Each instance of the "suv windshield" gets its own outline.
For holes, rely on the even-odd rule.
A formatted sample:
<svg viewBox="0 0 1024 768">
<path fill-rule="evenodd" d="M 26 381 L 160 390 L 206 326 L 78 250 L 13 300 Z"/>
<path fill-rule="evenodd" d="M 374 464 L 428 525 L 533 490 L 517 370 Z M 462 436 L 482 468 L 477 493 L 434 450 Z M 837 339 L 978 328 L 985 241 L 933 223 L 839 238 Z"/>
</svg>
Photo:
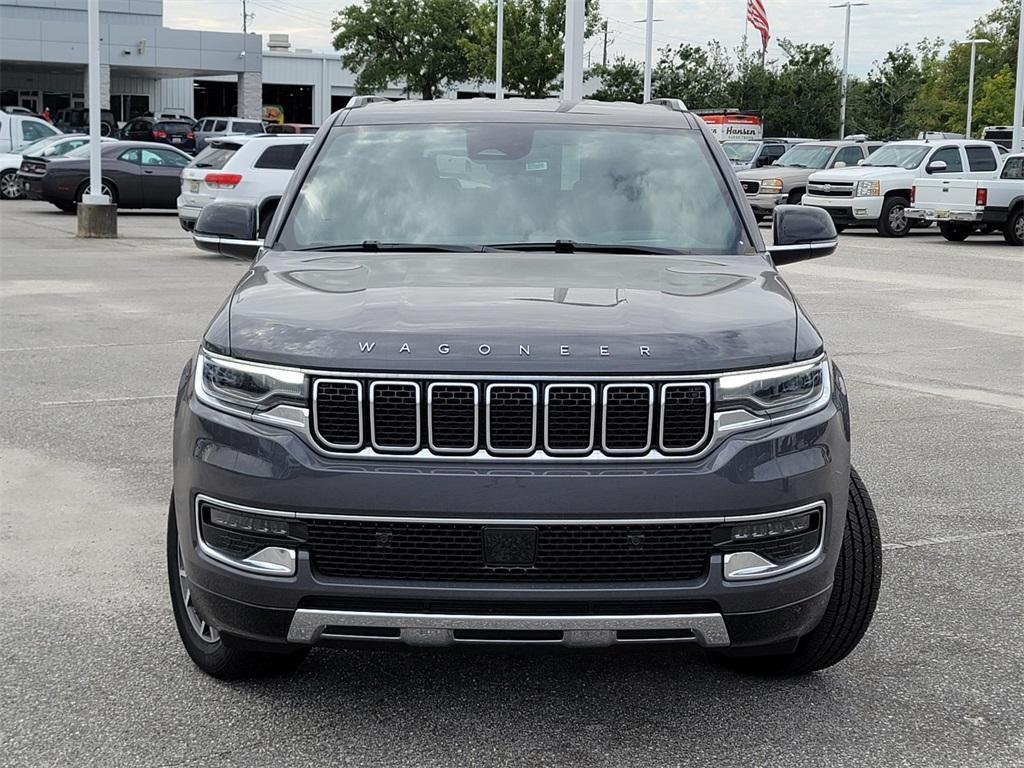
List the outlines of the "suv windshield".
<svg viewBox="0 0 1024 768">
<path fill-rule="evenodd" d="M 931 146 L 909 145 L 890 145 L 880 149 L 873 154 L 860 166 L 876 166 L 899 167 L 910 170 L 917 168 L 931 149 Z"/>
<path fill-rule="evenodd" d="M 727 142 L 722 143 L 722 147 L 729 160 L 735 162 L 748 162 L 752 160 L 760 145 L 756 142 Z"/>
<path fill-rule="evenodd" d="M 775 162 L 775 166 L 804 168 L 813 169 L 824 169 L 832 155 L 835 148 L 831 146 L 820 146 L 802 145 L 790 149 Z"/>
<path fill-rule="evenodd" d="M 367 242 L 480 247 L 501 244 L 540 244 L 563 240 L 617 246 L 664 248 L 711 254 L 736 253 L 748 249 L 738 213 L 699 131 L 515 124 L 473 124 L 351 127 L 334 130 L 304 182 L 279 241 L 288 249 L 326 248 Z"/>
</svg>

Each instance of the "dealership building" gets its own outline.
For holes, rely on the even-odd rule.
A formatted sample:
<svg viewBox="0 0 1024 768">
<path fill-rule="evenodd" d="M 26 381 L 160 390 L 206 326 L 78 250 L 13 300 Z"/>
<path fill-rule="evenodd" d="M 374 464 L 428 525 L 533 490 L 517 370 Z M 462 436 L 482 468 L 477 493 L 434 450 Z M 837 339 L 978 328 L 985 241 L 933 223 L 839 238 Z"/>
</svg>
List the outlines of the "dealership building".
<svg viewBox="0 0 1024 768">
<path fill-rule="evenodd" d="M 177 111 L 196 117 L 219 115 L 260 116 L 264 105 L 279 109 L 286 122 L 319 123 L 346 103 L 355 91 L 355 74 L 342 68 L 339 54 L 292 49 L 286 35 L 269 34 L 265 48 L 263 35 L 174 29 L 163 26 L 163 0 L 100 0 L 101 70 L 101 106 L 110 108 L 119 123 L 146 112 Z M 87 106 L 87 0 L 0 0 L 0 106 L 21 106 L 37 112 Z M 451 97 L 477 96 L 476 88 L 453 91 Z M 397 87 L 384 94 L 400 98 L 404 93 Z"/>
</svg>

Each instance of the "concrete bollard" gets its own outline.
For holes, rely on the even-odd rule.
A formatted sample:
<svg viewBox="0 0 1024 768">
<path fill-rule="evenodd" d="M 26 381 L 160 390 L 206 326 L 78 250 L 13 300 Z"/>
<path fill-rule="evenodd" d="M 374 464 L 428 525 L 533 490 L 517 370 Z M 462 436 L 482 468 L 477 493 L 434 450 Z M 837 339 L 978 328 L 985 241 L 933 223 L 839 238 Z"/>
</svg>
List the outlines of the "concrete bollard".
<svg viewBox="0 0 1024 768">
<path fill-rule="evenodd" d="M 78 204 L 77 208 L 78 224 L 77 236 L 84 238 L 117 238 L 117 205 L 109 203 L 83 203 Z"/>
</svg>

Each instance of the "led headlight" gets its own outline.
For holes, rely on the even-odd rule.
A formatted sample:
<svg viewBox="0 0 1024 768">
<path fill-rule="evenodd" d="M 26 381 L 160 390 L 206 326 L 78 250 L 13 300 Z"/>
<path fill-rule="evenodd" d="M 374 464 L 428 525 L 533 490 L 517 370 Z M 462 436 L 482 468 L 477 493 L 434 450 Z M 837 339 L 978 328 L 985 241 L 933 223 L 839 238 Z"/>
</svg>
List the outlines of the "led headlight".
<svg viewBox="0 0 1024 768">
<path fill-rule="evenodd" d="M 855 196 L 858 197 L 875 197 L 880 196 L 880 182 L 877 180 L 864 180 L 857 182 Z"/>
<path fill-rule="evenodd" d="M 782 192 L 784 185 L 782 180 L 777 178 L 770 179 L 765 179 L 760 182 L 760 192 L 765 193 L 777 194 Z"/>
<path fill-rule="evenodd" d="M 215 406 L 241 407 L 248 409 L 264 409 L 280 403 L 304 404 L 307 398 L 306 376 L 298 370 L 245 362 L 199 353 L 197 365 L 197 393 L 203 401 Z"/>
<path fill-rule="evenodd" d="M 740 407 L 761 415 L 771 415 L 801 409 L 807 409 L 823 406 L 831 395 L 829 363 L 825 357 L 818 361 L 753 372 L 721 376 L 717 381 L 716 402 L 720 409 Z"/>
</svg>

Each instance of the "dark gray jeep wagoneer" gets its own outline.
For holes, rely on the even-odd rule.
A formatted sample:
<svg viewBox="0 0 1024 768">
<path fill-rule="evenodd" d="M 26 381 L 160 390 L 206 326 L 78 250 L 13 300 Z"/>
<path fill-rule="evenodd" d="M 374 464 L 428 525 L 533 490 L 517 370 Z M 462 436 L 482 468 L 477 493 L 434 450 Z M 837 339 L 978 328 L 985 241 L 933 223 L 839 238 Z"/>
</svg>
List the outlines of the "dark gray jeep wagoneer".
<svg viewBox="0 0 1024 768">
<path fill-rule="evenodd" d="M 766 246 L 727 160 L 710 132 L 676 100 L 636 104 L 520 100 L 386 103 L 369 96 L 332 115 L 306 152 L 268 227 L 255 210 L 235 203 L 211 203 L 197 222 L 195 240 L 202 248 L 256 259 L 215 316 L 180 381 L 174 429 L 174 478 L 166 549 L 173 609 L 186 651 L 204 672 L 224 678 L 289 670 L 315 645 L 370 642 L 430 646 L 470 643 L 560 644 L 576 648 L 643 643 L 697 643 L 728 663 L 756 673 L 801 674 L 836 664 L 855 648 L 870 622 L 879 588 L 881 544 L 872 503 L 850 461 L 850 426 L 845 381 L 776 266 L 834 252 L 837 235 L 827 215 L 815 208 L 780 206 L 774 211 L 773 245 Z"/>
</svg>

